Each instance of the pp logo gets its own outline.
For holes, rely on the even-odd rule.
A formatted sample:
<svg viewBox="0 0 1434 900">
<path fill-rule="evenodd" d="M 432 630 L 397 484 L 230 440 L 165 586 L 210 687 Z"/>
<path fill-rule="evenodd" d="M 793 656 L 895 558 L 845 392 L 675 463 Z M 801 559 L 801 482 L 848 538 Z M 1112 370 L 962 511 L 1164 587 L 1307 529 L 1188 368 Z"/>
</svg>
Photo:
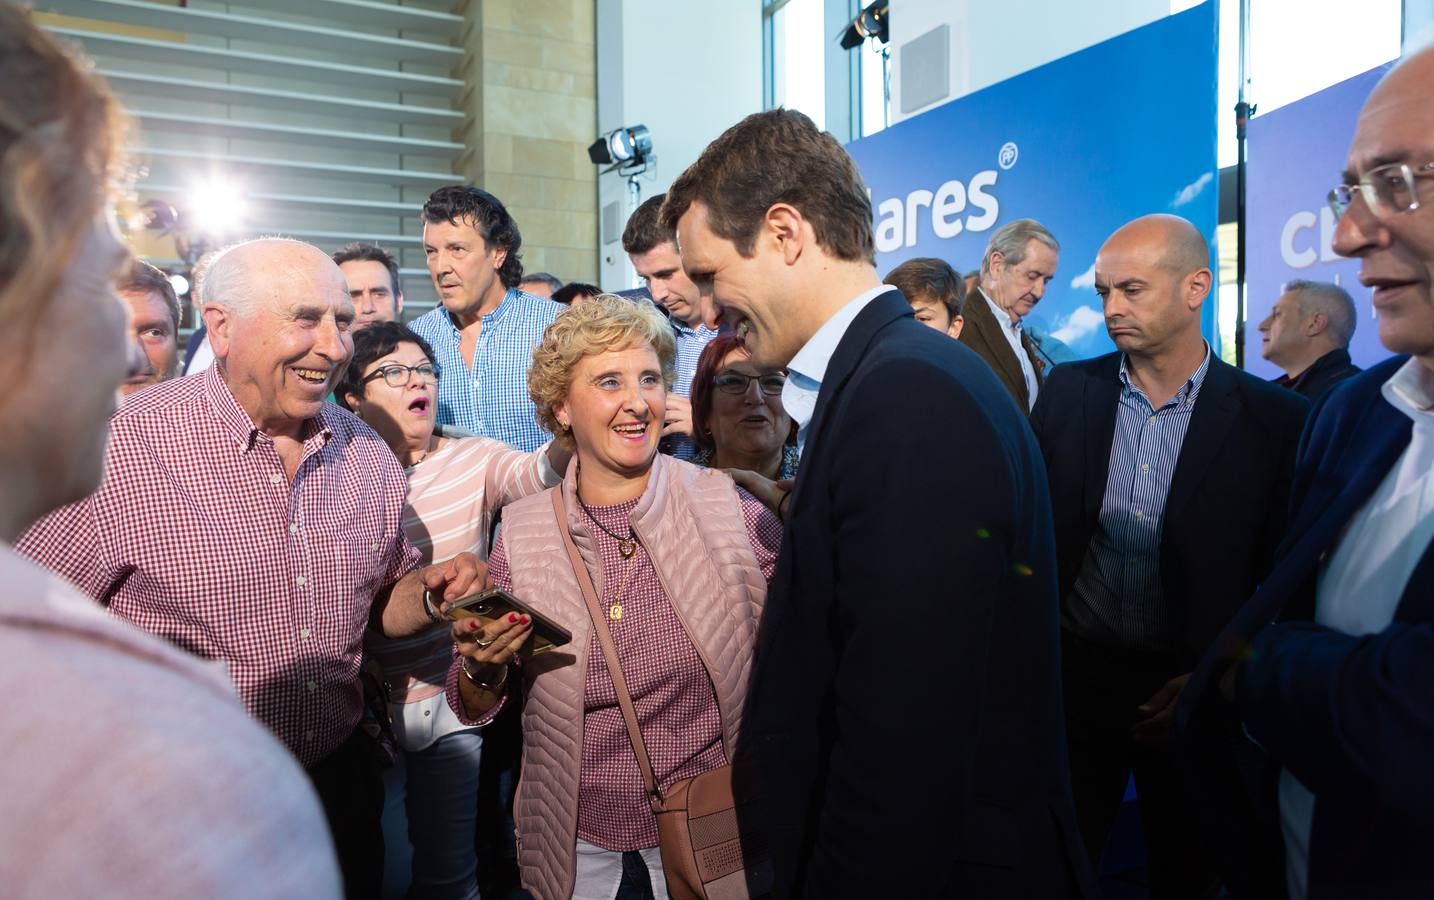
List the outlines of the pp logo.
<svg viewBox="0 0 1434 900">
<path fill-rule="evenodd" d="M 1002 170 L 1009 170 L 1014 167 L 1018 159 L 1018 146 L 1013 142 L 1007 142 L 1000 149 L 998 157 L 998 164 Z"/>
</svg>

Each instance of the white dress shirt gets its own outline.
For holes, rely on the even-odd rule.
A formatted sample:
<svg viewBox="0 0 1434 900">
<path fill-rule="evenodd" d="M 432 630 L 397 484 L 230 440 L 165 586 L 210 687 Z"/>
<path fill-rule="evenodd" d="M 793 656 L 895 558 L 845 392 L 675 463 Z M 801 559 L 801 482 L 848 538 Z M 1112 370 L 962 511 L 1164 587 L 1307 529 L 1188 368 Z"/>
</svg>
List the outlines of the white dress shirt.
<svg viewBox="0 0 1434 900">
<path fill-rule="evenodd" d="M 978 291 L 989 307 L 1018 362 L 1028 390 L 1028 412 L 1034 408 L 1039 387 L 1035 369 L 1021 339 L 1022 325 L 1019 317 L 1013 321 L 1009 313 L 997 305 L 979 286 Z"/>
<path fill-rule="evenodd" d="M 807 433 L 813 415 L 827 367 L 843 336 L 859 313 L 876 297 L 893 289 L 890 285 L 880 284 L 854 298 L 832 315 L 812 336 L 788 364 L 788 378 L 782 392 L 783 408 L 798 425 L 798 451 L 804 450 Z"/>
<path fill-rule="evenodd" d="M 1317 580 L 1316 623 L 1352 635 L 1376 634 L 1390 624 L 1410 576 L 1434 537 L 1434 374 L 1412 358 L 1381 387 L 1386 400 L 1414 421 L 1410 442 L 1366 504 L 1354 515 Z M 1307 895 L 1309 844 L 1316 797 L 1286 769 L 1280 776 L 1279 795 L 1291 900 L 1303 900 Z M 1337 848 L 1323 848 L 1325 852 L 1337 852 Z"/>
</svg>

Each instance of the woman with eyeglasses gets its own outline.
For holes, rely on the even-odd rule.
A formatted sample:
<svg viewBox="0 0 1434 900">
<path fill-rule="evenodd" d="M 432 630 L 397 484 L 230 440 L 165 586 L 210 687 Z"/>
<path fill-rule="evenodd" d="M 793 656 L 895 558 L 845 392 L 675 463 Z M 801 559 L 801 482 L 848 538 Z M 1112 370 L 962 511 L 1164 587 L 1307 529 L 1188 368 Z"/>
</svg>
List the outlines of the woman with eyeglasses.
<svg viewBox="0 0 1434 900">
<path fill-rule="evenodd" d="M 799 458 L 794 424 L 783 408 L 781 395 L 787 379 L 782 370 L 760 370 L 751 360 L 739 336 L 723 332 L 707 344 L 699 359 L 691 391 L 695 441 L 700 449 L 693 462 L 702 466 L 751 471 L 775 482 L 795 478 Z"/>
<path fill-rule="evenodd" d="M 528 454 L 494 440 L 435 429 L 439 370 L 428 342 L 404 325 L 384 321 L 355 333 L 353 358 L 336 394 L 341 402 L 379 433 L 408 471 L 410 485 L 402 523 L 412 543 L 424 554 L 424 564 L 442 561 L 466 550 L 486 559 L 494 517 L 501 506 L 559 483 L 572 453 L 552 443 Z M 477 899 L 475 835 L 482 729 L 461 724 L 446 703 L 444 688 L 452 646 L 446 621 L 415 637 L 391 641 L 371 633 L 365 645 L 391 689 L 389 700 L 394 735 L 403 753 L 403 768 L 391 770 L 385 786 L 392 796 L 404 793 L 412 858 L 411 896 Z"/>
</svg>

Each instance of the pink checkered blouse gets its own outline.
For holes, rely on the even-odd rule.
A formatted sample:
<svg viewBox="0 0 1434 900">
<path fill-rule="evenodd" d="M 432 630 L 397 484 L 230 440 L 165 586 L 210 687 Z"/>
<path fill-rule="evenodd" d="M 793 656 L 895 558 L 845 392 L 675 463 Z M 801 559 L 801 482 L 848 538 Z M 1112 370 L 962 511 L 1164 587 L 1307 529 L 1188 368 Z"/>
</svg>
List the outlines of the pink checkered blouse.
<svg viewBox="0 0 1434 900">
<path fill-rule="evenodd" d="M 670 602 L 643 544 L 629 561 L 621 556 L 618 540 L 598 528 L 591 529 L 603 566 L 601 584 L 619 585 L 632 567 L 627 589 L 622 592 L 623 618 L 608 623 L 658 782 L 664 790 L 677 781 L 707 772 L 728 762 L 722 743 L 722 726 L 715 691 L 703 662 Z M 616 692 L 594 632 L 590 639 L 584 694 L 585 706 L 578 803 L 578 837 L 605 849 L 624 852 L 658 846 L 657 829 L 636 757 L 616 700 Z M 737 489 L 751 546 L 764 577 L 771 579 L 782 540 L 782 521 L 744 489 Z M 600 523 L 614 534 L 625 534 L 640 497 L 621 504 L 589 508 Z M 509 591 L 513 587 L 505 541 L 501 531 L 489 561 L 492 583 Z M 458 697 L 458 665 L 449 671 L 449 697 Z M 507 699 L 506 691 L 501 702 L 478 721 L 488 722 Z"/>
</svg>

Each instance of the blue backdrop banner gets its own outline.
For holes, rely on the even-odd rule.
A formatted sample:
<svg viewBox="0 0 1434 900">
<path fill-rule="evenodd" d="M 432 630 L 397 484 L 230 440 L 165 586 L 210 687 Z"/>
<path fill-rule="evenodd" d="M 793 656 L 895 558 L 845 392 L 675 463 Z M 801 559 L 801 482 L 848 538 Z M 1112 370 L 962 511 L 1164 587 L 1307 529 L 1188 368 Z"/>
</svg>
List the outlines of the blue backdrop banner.
<svg viewBox="0 0 1434 900">
<path fill-rule="evenodd" d="M 1337 257 L 1331 249 L 1335 220 L 1325 200 L 1329 190 L 1341 180 L 1360 107 L 1388 66 L 1381 66 L 1283 107 L 1252 118 L 1248 126 L 1247 261 L 1246 369 L 1265 378 L 1277 377 L 1282 371 L 1261 357 L 1262 336 L 1258 329 L 1291 279 L 1339 282 L 1353 296 L 1359 316 L 1350 351 L 1356 364 L 1365 367 L 1390 356 L 1380 343 L 1369 291 L 1358 284 L 1359 261 Z"/>
<path fill-rule="evenodd" d="M 1173 212 L 1195 223 L 1213 246 L 1218 214 L 1215 2 L 1207 2 L 921 114 L 848 146 L 871 192 L 875 216 L 878 270 L 883 275 L 902 261 L 919 256 L 938 256 L 963 273 L 977 268 L 992 230 L 1017 218 L 1035 218 L 1050 228 L 1062 245 L 1059 267 L 1045 297 L 1026 320 L 1036 333 L 1053 335 L 1082 358 L 1114 350 L 1104 326 L 1100 300 L 1093 288 L 1093 262 L 1099 246 L 1119 225 L 1146 213 Z M 1204 306 L 1204 331 L 1219 352 L 1214 290 Z"/>
</svg>

